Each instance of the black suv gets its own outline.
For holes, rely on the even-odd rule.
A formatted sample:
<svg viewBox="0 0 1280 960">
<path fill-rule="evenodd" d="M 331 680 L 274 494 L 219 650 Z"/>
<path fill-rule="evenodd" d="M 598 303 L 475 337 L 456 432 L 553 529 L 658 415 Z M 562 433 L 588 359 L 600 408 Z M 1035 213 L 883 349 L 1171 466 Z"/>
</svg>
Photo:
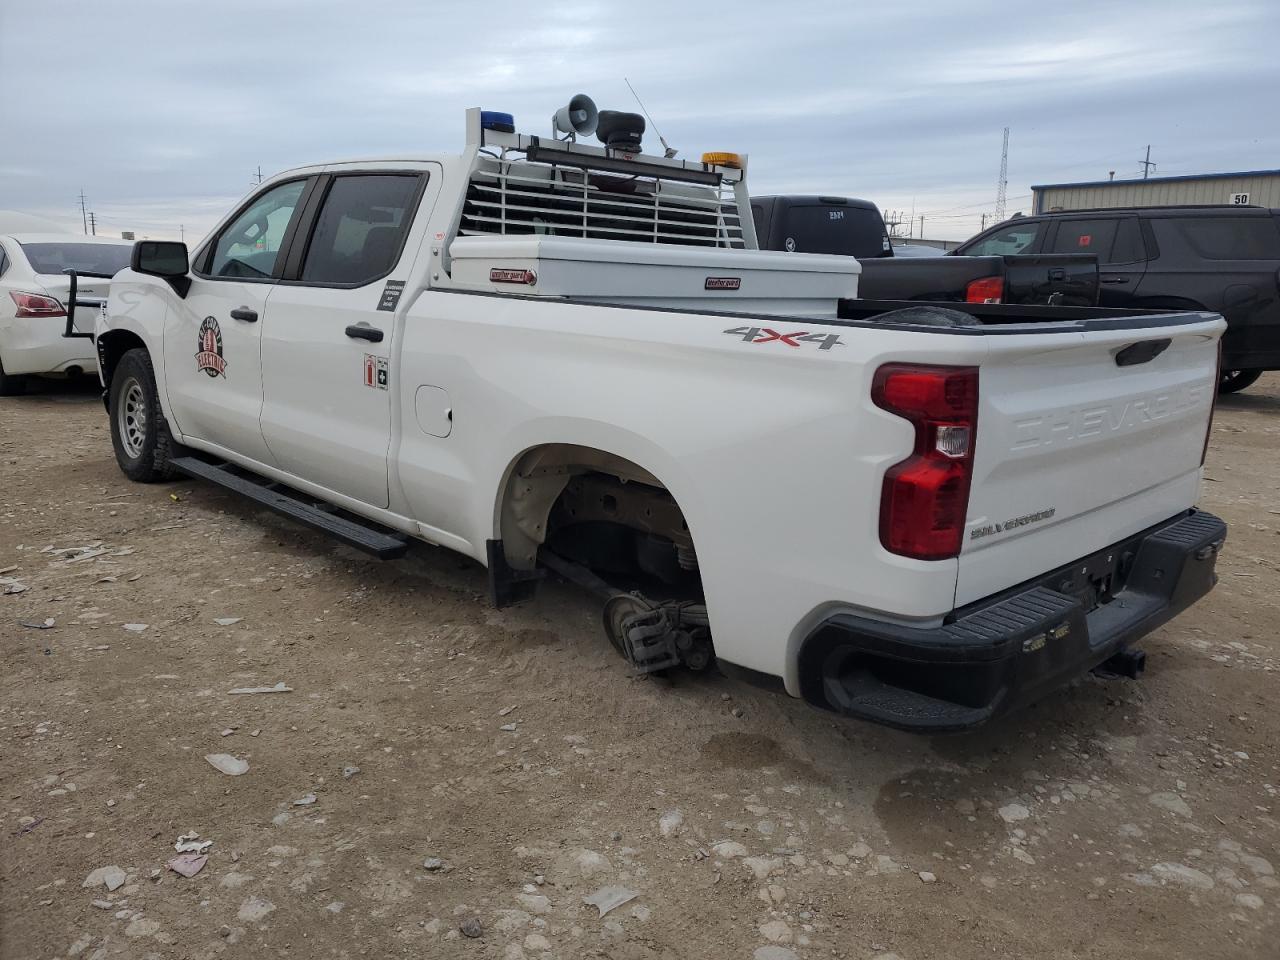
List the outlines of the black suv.
<svg viewBox="0 0 1280 960">
<path fill-rule="evenodd" d="M 1221 313 L 1230 324 L 1222 342 L 1222 392 L 1235 392 L 1253 384 L 1265 370 L 1280 369 L 1280 211 L 1252 206 L 1215 205 L 1077 210 L 1035 215 L 1006 221 L 971 239 L 954 251 L 957 255 L 1094 253 L 1100 264 L 1100 305 L 1113 307 L 1203 309 Z"/>
</svg>

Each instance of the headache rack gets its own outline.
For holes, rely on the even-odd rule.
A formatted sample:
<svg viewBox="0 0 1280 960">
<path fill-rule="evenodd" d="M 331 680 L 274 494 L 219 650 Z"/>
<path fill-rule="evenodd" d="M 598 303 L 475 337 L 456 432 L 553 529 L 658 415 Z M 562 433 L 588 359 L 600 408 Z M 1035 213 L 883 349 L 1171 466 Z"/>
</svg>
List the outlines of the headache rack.
<svg viewBox="0 0 1280 960">
<path fill-rule="evenodd" d="M 460 234 L 502 236 L 542 235 L 582 239 L 613 240 L 742 249 L 747 246 L 732 184 L 725 181 L 703 184 L 680 182 L 648 164 L 645 174 L 624 175 L 565 165 L 556 158 L 538 161 L 478 156 L 469 184 L 460 223 Z"/>
<path fill-rule="evenodd" d="M 574 140 L 543 138 L 484 126 L 479 108 L 467 110 L 467 141 L 470 160 L 469 182 L 458 214 L 456 235 L 500 237 L 543 236 L 571 239 L 607 240 L 731 249 L 755 249 L 756 240 L 745 183 L 745 156 L 729 166 L 594 146 Z M 446 244 L 442 259 L 447 268 L 449 255 Z"/>
</svg>

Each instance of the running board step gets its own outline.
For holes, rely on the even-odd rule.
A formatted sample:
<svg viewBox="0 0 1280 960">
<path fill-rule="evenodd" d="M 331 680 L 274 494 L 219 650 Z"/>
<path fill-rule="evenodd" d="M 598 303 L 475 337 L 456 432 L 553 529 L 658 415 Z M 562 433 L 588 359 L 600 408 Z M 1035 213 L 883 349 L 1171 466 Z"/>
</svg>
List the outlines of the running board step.
<svg viewBox="0 0 1280 960">
<path fill-rule="evenodd" d="M 173 467 L 186 475 L 211 482 L 250 499 L 266 508 L 328 535 L 345 544 L 383 560 L 399 558 L 407 552 L 409 538 L 374 525 L 333 512 L 333 506 L 308 502 L 289 488 L 237 472 L 230 465 L 210 463 L 194 457 L 182 457 L 170 461 Z"/>
</svg>

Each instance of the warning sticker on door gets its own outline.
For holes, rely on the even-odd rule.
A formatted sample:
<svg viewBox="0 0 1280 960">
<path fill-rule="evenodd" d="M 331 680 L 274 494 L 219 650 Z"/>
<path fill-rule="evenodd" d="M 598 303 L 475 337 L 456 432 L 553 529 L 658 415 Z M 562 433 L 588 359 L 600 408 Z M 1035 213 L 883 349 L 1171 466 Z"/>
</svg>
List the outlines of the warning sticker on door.
<svg viewBox="0 0 1280 960">
<path fill-rule="evenodd" d="M 389 390 L 389 362 L 387 358 L 364 354 L 364 385 L 368 387 L 383 390 Z"/>
<path fill-rule="evenodd" d="M 402 280 L 388 280 L 385 285 L 380 300 L 376 309 L 380 311 L 394 311 L 403 292 L 406 282 Z"/>
</svg>

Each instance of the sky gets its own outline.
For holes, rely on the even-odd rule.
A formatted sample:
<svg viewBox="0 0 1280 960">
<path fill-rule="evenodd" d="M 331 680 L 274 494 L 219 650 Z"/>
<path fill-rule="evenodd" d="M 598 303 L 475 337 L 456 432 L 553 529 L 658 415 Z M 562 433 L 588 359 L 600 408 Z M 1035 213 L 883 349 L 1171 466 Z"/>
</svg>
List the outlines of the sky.
<svg viewBox="0 0 1280 960">
<path fill-rule="evenodd" d="M 718 4 L 646 0 L 634 3 L 376 1 L 0 0 L 0 208 L 35 213 L 80 230 L 82 190 L 103 234 L 183 238 L 193 246 L 262 174 L 332 159 L 461 151 L 466 106 L 514 112 L 519 130 L 545 135 L 551 114 L 574 93 L 587 92 L 602 109 L 637 109 L 623 77 L 629 78 L 663 136 L 687 158 L 712 149 L 749 154 L 748 185 L 753 193 L 816 193 L 868 198 L 934 239 L 964 239 L 995 211 L 1003 127 L 1010 127 L 1007 212 L 1030 211 L 1030 184 L 1139 176 L 1147 144 L 1158 175 L 1280 168 L 1275 96 L 1280 87 L 1280 4 L 1273 0 L 1032 3 L 938 0 L 878 4 L 760 0 Z M 651 127 L 645 148 L 661 151 Z"/>
</svg>

